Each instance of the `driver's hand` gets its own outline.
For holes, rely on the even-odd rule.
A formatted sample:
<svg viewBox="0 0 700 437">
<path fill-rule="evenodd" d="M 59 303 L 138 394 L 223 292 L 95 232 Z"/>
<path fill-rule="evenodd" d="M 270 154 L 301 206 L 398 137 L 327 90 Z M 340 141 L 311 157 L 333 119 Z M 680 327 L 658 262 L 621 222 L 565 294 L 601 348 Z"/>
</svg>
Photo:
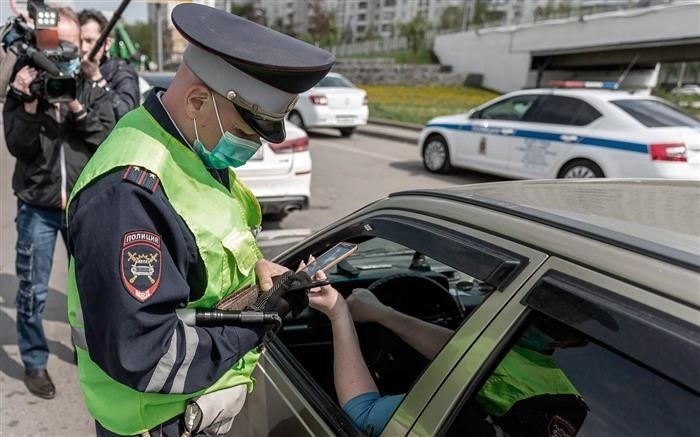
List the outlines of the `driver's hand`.
<svg viewBox="0 0 700 437">
<path fill-rule="evenodd" d="M 290 270 L 283 266 L 264 259 L 256 261 L 255 268 L 256 276 L 260 289 L 264 292 L 269 291 L 273 285 L 273 278 L 281 275 Z"/>
<path fill-rule="evenodd" d="M 359 322 L 379 322 L 390 308 L 380 302 L 374 294 L 369 290 L 362 288 L 357 288 L 348 297 L 346 301 L 351 314 L 354 321 Z"/>
<path fill-rule="evenodd" d="M 311 289 L 308 294 L 309 306 L 323 313 L 332 321 L 339 317 L 344 315 L 349 316 L 348 309 L 342 296 L 335 288 L 330 285 L 320 287 Z M 323 271 L 319 271 L 312 279 L 315 281 L 324 281 L 327 277 Z"/>
</svg>

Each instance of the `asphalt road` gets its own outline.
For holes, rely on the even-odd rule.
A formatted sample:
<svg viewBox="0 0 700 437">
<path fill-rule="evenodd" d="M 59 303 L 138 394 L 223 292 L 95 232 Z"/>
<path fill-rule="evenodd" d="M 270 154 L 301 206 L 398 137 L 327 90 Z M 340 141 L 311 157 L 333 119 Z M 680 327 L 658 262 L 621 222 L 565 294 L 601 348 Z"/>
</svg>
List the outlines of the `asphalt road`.
<svg viewBox="0 0 700 437">
<path fill-rule="evenodd" d="M 16 201 L 12 193 L 11 182 L 14 160 L 9 154 L 0 136 L 0 436 L 28 436 L 32 435 L 65 436 L 94 435 L 94 426 L 86 411 L 77 381 L 75 367 L 72 363 L 69 328 L 66 318 L 66 303 L 65 290 L 67 266 L 66 253 L 62 243 L 57 243 L 44 324 L 51 352 L 48 367 L 58 390 L 54 400 L 43 400 L 28 393 L 22 381 L 23 369 L 19 356 L 16 338 L 14 301 L 17 285 L 14 266 L 16 233 L 14 223 Z M 333 130 L 311 133 L 311 150 L 313 162 L 311 208 L 295 213 L 278 223 L 265 223 L 265 229 L 318 229 L 356 210 L 365 204 L 385 196 L 392 192 L 406 189 L 447 187 L 452 185 L 497 180 L 492 177 L 469 172 L 458 172 L 453 175 L 439 176 L 427 174 L 423 169 L 414 145 L 358 134 L 350 138 L 342 138 Z M 272 245 L 265 252 L 271 255 L 280 248 Z"/>
</svg>

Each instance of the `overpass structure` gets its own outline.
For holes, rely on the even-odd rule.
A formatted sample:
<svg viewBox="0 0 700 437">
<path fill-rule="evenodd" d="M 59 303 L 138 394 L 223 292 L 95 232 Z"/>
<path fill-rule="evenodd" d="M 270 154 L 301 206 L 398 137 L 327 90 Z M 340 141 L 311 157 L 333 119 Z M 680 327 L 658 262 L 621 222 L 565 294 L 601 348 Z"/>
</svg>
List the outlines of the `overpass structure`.
<svg viewBox="0 0 700 437">
<path fill-rule="evenodd" d="M 433 49 L 442 64 L 452 66 L 454 72 L 468 75 L 468 80 L 501 92 L 506 92 L 529 87 L 545 86 L 549 80 L 593 80 L 616 81 L 626 73 L 620 88 L 650 88 L 656 85 L 660 62 L 700 61 L 700 1 L 684 1 L 649 8 L 592 15 L 520 26 L 502 27 L 440 35 L 434 40 Z"/>
</svg>

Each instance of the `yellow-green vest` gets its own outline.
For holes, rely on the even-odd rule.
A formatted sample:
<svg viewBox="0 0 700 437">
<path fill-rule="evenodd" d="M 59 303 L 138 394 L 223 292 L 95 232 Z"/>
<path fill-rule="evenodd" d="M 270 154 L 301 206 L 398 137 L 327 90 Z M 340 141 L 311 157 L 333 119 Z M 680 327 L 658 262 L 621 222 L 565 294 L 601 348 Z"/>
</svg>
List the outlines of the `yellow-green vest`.
<svg viewBox="0 0 700 437">
<path fill-rule="evenodd" d="M 205 265 L 207 286 L 201 298 L 188 304 L 188 308 L 211 308 L 217 302 L 231 293 L 255 282 L 254 263 L 262 257 L 251 230 L 261 223 L 260 205 L 250 191 L 230 170 L 230 191 L 215 180 L 197 155 L 162 128 L 144 108 L 140 107 L 125 116 L 98 149 L 81 174 L 72 191 L 69 202 L 93 181 L 118 168 L 133 165 L 147 169 L 159 177 L 162 189 L 175 210 L 193 234 L 200 255 Z M 75 260 L 71 257 L 69 265 L 68 290 L 68 312 L 78 356 L 78 374 L 85 401 L 90 414 L 105 428 L 118 434 L 127 435 L 139 434 L 184 412 L 187 400 L 202 394 L 246 383 L 250 392 L 254 384 L 251 375 L 260 355 L 254 350 L 249 352 L 217 381 L 205 390 L 187 394 L 167 394 L 139 392 L 113 379 L 91 360 L 86 346 L 84 326 L 75 274 Z M 79 290 L 82 294 L 97 293 L 102 290 Z"/>
</svg>

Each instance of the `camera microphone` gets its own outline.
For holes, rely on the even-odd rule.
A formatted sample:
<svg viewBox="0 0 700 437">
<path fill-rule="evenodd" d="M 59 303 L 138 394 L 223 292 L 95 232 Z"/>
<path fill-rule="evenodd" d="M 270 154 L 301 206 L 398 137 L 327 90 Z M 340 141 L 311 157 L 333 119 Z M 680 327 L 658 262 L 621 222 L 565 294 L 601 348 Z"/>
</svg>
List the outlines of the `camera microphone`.
<svg viewBox="0 0 700 437">
<path fill-rule="evenodd" d="M 62 75 L 61 71 L 42 53 L 25 43 L 20 43 L 21 48 L 34 63 L 40 68 L 48 72 L 51 76 L 58 77 Z"/>
</svg>

